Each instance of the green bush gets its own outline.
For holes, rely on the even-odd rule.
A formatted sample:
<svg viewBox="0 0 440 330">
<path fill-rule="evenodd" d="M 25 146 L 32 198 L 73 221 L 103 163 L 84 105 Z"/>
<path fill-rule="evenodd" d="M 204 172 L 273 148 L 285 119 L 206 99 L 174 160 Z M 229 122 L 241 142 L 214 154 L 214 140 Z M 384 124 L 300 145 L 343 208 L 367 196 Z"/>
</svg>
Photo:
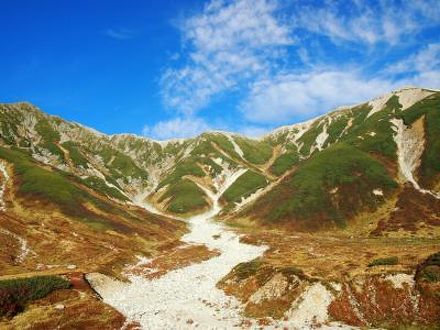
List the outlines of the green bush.
<svg viewBox="0 0 440 330">
<path fill-rule="evenodd" d="M 247 278 L 256 274 L 259 269 L 263 264 L 263 263 L 260 259 L 256 259 L 249 262 L 245 262 L 239 264 L 233 268 L 233 272 L 235 275 L 239 280 L 243 280 Z"/>
<path fill-rule="evenodd" d="M 37 276 L 35 277 L 0 281 L 0 317 L 11 317 L 22 311 L 27 303 L 35 300 L 43 298 L 53 291 L 61 289 L 66 289 L 70 288 L 70 283 L 66 280 L 60 277 L 54 276 Z"/>
<path fill-rule="evenodd" d="M 440 252 L 436 253 L 431 255 L 419 266 L 417 273 L 416 271 L 416 278 L 419 279 L 430 282 L 440 282 Z"/>
<path fill-rule="evenodd" d="M 379 258 L 372 261 L 368 266 L 369 267 L 384 265 L 397 265 L 398 263 L 398 257 L 392 256 L 394 257 L 391 257 Z"/>
</svg>

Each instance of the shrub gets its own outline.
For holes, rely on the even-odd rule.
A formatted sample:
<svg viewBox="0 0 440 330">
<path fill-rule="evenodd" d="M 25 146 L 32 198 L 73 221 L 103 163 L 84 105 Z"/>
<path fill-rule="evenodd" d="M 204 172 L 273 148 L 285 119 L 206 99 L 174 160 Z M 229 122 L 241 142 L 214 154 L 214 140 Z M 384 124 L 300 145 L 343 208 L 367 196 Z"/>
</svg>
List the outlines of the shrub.
<svg viewBox="0 0 440 330">
<path fill-rule="evenodd" d="M 35 277 L 0 281 L 0 317 L 11 317 L 24 310 L 25 305 L 31 301 L 43 298 L 53 291 L 61 289 L 66 289 L 70 288 L 70 283 L 66 280 L 60 277 L 54 276 L 37 276 Z"/>
<path fill-rule="evenodd" d="M 419 266 L 416 272 L 416 278 L 424 281 L 431 282 L 440 282 L 440 252 L 431 255 L 420 265 Z"/>
<path fill-rule="evenodd" d="M 394 257 L 391 257 L 379 258 L 372 261 L 368 266 L 369 267 L 377 266 L 382 265 L 397 265 L 398 263 L 398 257 L 392 256 Z"/>
<path fill-rule="evenodd" d="M 256 259 L 249 262 L 247 262 L 241 263 L 234 267 L 233 271 L 236 276 L 239 280 L 243 280 L 247 278 L 256 274 L 258 270 L 262 265 L 263 264 L 261 260 L 260 259 Z"/>
</svg>

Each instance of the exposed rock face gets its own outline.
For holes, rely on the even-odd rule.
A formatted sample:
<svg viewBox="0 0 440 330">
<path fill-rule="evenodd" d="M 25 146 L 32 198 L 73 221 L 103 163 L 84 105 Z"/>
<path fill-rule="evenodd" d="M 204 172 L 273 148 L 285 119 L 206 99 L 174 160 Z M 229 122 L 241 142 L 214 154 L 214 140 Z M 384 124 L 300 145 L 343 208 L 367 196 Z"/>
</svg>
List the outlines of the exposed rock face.
<svg viewBox="0 0 440 330">
<path fill-rule="evenodd" d="M 337 295 L 329 307 L 329 312 L 332 317 L 345 323 L 358 326 L 387 327 L 394 327 L 398 325 L 405 325 L 418 324 L 422 325 L 437 324 L 440 322 L 440 299 L 434 295 L 435 287 L 429 284 L 416 284 L 414 280 L 414 275 L 404 274 L 391 274 L 393 275 L 371 276 L 372 277 L 365 276 L 344 284 L 341 294 Z"/>
<path fill-rule="evenodd" d="M 272 300 L 281 297 L 289 287 L 289 283 L 287 278 L 281 273 L 278 273 L 274 276 L 259 289 L 249 298 L 249 302 L 256 304 L 258 304 L 266 300 Z"/>
</svg>

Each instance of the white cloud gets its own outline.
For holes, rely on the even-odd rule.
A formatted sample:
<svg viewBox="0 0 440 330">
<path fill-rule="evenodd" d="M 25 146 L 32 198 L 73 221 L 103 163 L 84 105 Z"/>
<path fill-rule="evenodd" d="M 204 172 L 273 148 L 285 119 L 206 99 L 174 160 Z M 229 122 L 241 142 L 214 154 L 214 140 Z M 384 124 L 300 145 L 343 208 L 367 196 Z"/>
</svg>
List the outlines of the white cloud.
<svg viewBox="0 0 440 330">
<path fill-rule="evenodd" d="M 371 45 L 382 42 L 394 45 L 401 41 L 405 37 L 413 34 L 428 26 L 432 26 L 440 22 L 440 13 L 438 0 L 384 1 L 375 2 L 359 0 L 349 1 L 328 1 L 318 8 L 314 5 L 306 5 L 302 2 L 298 2 L 298 6 L 294 18 L 296 28 L 303 29 L 329 37 L 335 42 L 347 41 L 364 43 Z"/>
<path fill-rule="evenodd" d="M 375 2 L 361 0 L 337 1 L 324 1 L 317 6 L 315 2 L 289 1 L 289 9 L 294 11 L 288 23 L 284 18 L 292 12 L 280 10 L 286 4 L 279 0 L 211 0 L 201 12 L 182 21 L 180 25 L 184 45 L 179 55 L 163 72 L 161 79 L 161 92 L 165 106 L 177 112 L 178 118 L 162 122 L 144 131 L 159 139 L 196 135 L 212 127 L 233 127 L 242 134 L 257 136 L 266 133 L 268 128 L 278 124 L 291 123 L 320 114 L 340 105 L 358 103 L 405 85 L 438 88 L 440 84 L 440 44 L 435 43 L 424 46 L 415 39 L 419 32 L 440 23 L 440 7 L 435 0 L 382 0 Z M 219 118 L 210 119 L 209 125 L 196 116 L 199 110 L 208 105 L 214 97 L 237 91 L 243 99 L 239 101 L 239 113 L 235 123 L 219 123 Z M 405 51 L 417 46 L 418 50 L 401 60 Z M 401 58 L 387 67 L 384 60 L 388 58 Z M 327 36 L 334 44 L 329 46 L 320 36 Z M 334 57 L 330 54 L 334 47 L 338 48 Z M 348 55 L 341 64 L 342 55 Z M 181 63 L 181 67 L 172 67 L 177 63 Z"/>
<path fill-rule="evenodd" d="M 145 126 L 142 132 L 144 136 L 151 137 L 158 140 L 165 140 L 175 138 L 185 138 L 197 136 L 203 132 L 210 130 L 210 126 L 202 119 L 194 117 L 189 117 L 187 118 L 176 118 L 169 120 L 165 121 L 161 121 L 157 123 L 153 126 Z"/>
<path fill-rule="evenodd" d="M 251 122 L 268 124 L 288 122 L 298 118 L 308 118 L 328 111 L 338 106 L 351 104 L 369 100 L 374 97 L 388 92 L 393 89 L 408 85 L 436 89 L 440 88 L 440 44 L 430 44 L 425 48 L 390 66 L 381 74 L 377 74 L 373 77 L 364 75 L 360 70 L 337 68 L 332 70 L 326 69 L 312 69 L 311 71 L 299 74 L 282 74 L 253 83 L 249 96 L 241 103 L 241 110 L 245 118 Z"/>
<path fill-rule="evenodd" d="M 214 96 L 235 88 L 239 84 L 270 73 L 276 64 L 274 60 L 283 55 L 283 47 L 292 43 L 288 26 L 280 22 L 274 15 L 278 8 L 276 0 L 251 0 L 225 1 L 214 0 L 206 5 L 202 13 L 189 18 L 181 24 L 184 43 L 189 51 L 187 64 L 181 68 L 168 68 L 163 74 L 161 80 L 162 94 L 165 105 L 187 115 L 192 114 L 209 103 Z"/>
<path fill-rule="evenodd" d="M 314 71 L 302 74 L 291 74 L 279 75 L 273 78 L 260 81 L 254 84 L 248 97 L 243 103 L 241 109 L 244 116 L 250 121 L 258 123 L 282 123 L 291 121 L 295 118 L 308 118 L 315 115 L 326 112 L 333 108 L 346 104 L 351 104 L 374 97 L 382 93 L 386 93 L 397 86 L 390 81 L 378 78 L 369 79 L 363 78 L 358 72 L 351 70 L 339 71 Z"/>
<path fill-rule="evenodd" d="M 415 72 L 421 74 L 440 70 L 440 43 L 434 43 L 428 45 L 416 53 L 404 59 L 393 64 L 386 68 L 385 72 L 392 74 L 407 73 Z"/>
<path fill-rule="evenodd" d="M 236 131 L 247 137 L 256 138 L 258 138 L 264 135 L 269 133 L 273 128 L 274 127 L 268 126 L 263 126 L 265 127 L 253 125 L 246 125 L 239 127 L 240 128 Z"/>
</svg>

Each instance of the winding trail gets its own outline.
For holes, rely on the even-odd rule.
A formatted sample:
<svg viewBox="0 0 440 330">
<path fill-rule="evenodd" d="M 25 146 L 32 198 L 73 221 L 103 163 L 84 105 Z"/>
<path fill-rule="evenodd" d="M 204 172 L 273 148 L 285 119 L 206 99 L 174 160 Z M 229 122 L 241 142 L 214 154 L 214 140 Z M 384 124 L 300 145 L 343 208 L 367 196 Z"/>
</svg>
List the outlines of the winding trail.
<svg viewBox="0 0 440 330">
<path fill-rule="evenodd" d="M 217 193 L 209 192 L 209 196 L 212 200 L 212 207 L 208 212 L 188 219 L 191 231 L 182 237 L 182 241 L 191 244 L 205 244 L 209 249 L 218 250 L 220 255 L 203 262 L 185 267 L 169 272 L 160 278 L 146 279 L 141 276 L 133 275 L 129 276 L 130 283 L 123 283 L 100 274 L 88 274 L 87 278 L 96 291 L 100 294 L 104 301 L 118 310 L 130 320 L 139 322 L 143 329 L 184 329 L 198 327 L 204 329 L 224 329 L 239 325 L 243 319 L 241 315 L 241 305 L 237 299 L 227 295 L 221 290 L 216 287 L 217 283 L 230 272 L 233 267 L 240 263 L 252 260 L 263 254 L 267 247 L 263 246 L 257 246 L 241 243 L 238 235 L 212 219 L 220 212 L 219 197 L 244 171 L 239 170 L 224 181 Z"/>
</svg>

